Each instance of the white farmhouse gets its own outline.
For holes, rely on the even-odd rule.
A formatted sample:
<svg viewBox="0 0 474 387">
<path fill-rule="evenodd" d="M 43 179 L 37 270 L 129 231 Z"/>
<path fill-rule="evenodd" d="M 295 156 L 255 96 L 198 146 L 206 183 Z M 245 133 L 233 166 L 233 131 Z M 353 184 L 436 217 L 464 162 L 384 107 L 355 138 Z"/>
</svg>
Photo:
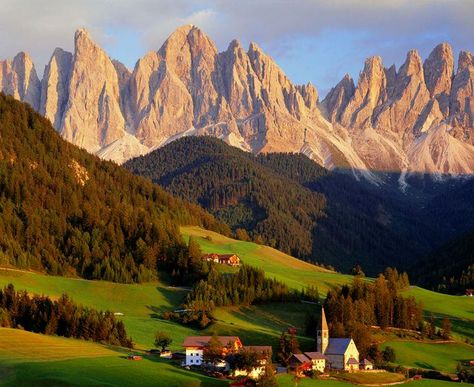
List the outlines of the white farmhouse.
<svg viewBox="0 0 474 387">
<path fill-rule="evenodd" d="M 185 349 L 186 356 L 185 360 L 184 365 L 189 366 L 201 366 L 203 363 L 203 353 L 204 349 L 208 344 L 212 337 L 213 336 L 188 336 L 184 341 L 183 346 Z M 240 340 L 237 336 L 217 336 L 217 338 L 220 342 L 223 347 L 223 358 L 229 352 L 236 351 L 242 348 L 242 344 Z M 225 361 L 221 366 L 226 367 Z"/>
</svg>

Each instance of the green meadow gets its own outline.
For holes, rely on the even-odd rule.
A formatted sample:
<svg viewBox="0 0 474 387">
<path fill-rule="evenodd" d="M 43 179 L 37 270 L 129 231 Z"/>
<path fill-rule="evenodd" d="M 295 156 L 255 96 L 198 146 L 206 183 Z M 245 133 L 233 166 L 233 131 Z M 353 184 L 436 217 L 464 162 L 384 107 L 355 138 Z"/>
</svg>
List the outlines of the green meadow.
<svg viewBox="0 0 474 387">
<path fill-rule="evenodd" d="M 45 294 L 54 298 L 66 293 L 79 303 L 99 309 L 121 313 L 128 333 L 132 337 L 138 348 L 146 349 L 152 346 L 154 334 L 157 330 L 169 332 L 173 339 L 172 349 L 181 350 L 181 344 L 186 336 L 192 335 L 217 333 L 221 334 L 238 335 L 245 343 L 254 344 L 277 345 L 279 334 L 290 326 L 296 326 L 300 333 L 303 329 L 306 314 L 316 309 L 317 305 L 305 304 L 271 304 L 258 306 L 222 308 L 218 309 L 215 315 L 217 322 L 205 330 L 196 330 L 160 318 L 161 311 L 172 310 L 180 305 L 186 294 L 186 291 L 166 286 L 159 282 L 140 284 L 120 284 L 103 281 L 93 281 L 44 275 L 36 273 L 5 270 L 0 270 L 0 287 L 12 282 L 18 290 L 23 289 L 34 294 Z M 312 349 L 312 340 L 300 336 L 303 346 Z"/>
<path fill-rule="evenodd" d="M 310 285 L 317 286 L 320 292 L 321 296 L 324 296 L 329 288 L 342 285 L 352 281 L 352 276 L 334 272 L 318 266 L 302 261 L 268 246 L 260 245 L 254 243 L 235 240 L 210 231 L 204 230 L 198 227 L 181 227 L 181 232 L 187 241 L 192 235 L 199 244 L 203 252 L 208 253 L 212 253 L 227 254 L 231 253 L 236 254 L 241 258 L 243 263 L 263 269 L 268 277 L 277 279 L 286 283 L 291 287 L 297 289 L 301 289 Z"/>
<path fill-rule="evenodd" d="M 418 300 L 422 300 L 424 305 L 425 315 L 427 320 L 432 313 L 435 318 L 436 325 L 441 326 L 442 319 L 446 316 L 450 318 L 452 325 L 452 331 L 458 339 L 468 338 L 474 342 L 474 298 L 472 297 L 446 295 L 417 287 L 412 287 L 404 293 L 413 296 Z"/>
<path fill-rule="evenodd" d="M 139 284 L 125 284 L 50 276 L 37 273 L 0 269 L 0 287 L 12 282 L 17 289 L 24 289 L 31 293 L 48 295 L 54 298 L 66 292 L 79 303 L 99 309 L 121 313 L 128 333 L 133 339 L 138 350 L 151 348 L 154 334 L 157 330 L 167 331 L 173 338 L 172 349 L 179 350 L 185 337 L 189 335 L 209 335 L 215 332 L 222 335 L 238 335 L 245 344 L 276 346 L 281 332 L 291 326 L 296 327 L 303 351 L 313 349 L 314 341 L 304 336 L 304 325 L 307 312 L 318 312 L 318 305 L 301 303 L 256 305 L 248 307 L 218 308 L 215 313 L 216 322 L 205 330 L 196 330 L 160 318 L 162 312 L 178 308 L 186 296 L 187 290 L 168 286 L 162 281 Z M 3 328 L 0 332 L 0 366 L 7 378 L 2 380 L 5 385 L 31 385 L 32 381 L 38 379 L 38 385 L 48 385 L 54 379 L 56 385 L 67 385 L 73 379 L 76 384 L 99 385 L 106 383 L 124 385 L 138 385 L 148 378 L 157 378 L 161 381 L 168 381 L 170 385 L 218 385 L 222 383 L 178 368 L 165 361 L 146 357 L 142 362 L 131 362 L 124 360 L 124 354 L 117 349 L 70 339 L 55 338 L 18 331 L 21 336 L 7 338 Z M 291 287 L 300 289 L 310 285 L 317 286 L 323 298 L 329 288 L 350 282 L 353 277 L 334 272 L 296 259 L 269 247 L 235 240 L 194 227 L 182 227 L 183 238 L 195 237 L 204 252 L 237 253 L 244 263 L 264 269 L 268 277 L 274 277 L 285 282 Z M 453 372 L 458 360 L 474 358 L 473 347 L 458 343 L 450 344 L 427 344 L 416 342 L 391 341 L 385 344 L 395 347 L 398 364 L 409 366 Z M 405 292 L 423 301 L 426 314 L 434 313 L 439 324 L 441 316 L 448 315 L 452 320 L 455 337 L 473 337 L 474 321 L 474 298 L 449 296 L 413 287 Z M 326 385 L 336 387 L 349 384 L 345 381 L 316 381 L 305 379 L 299 385 Z M 295 385 L 292 376 L 278 376 L 281 385 Z M 422 386 L 445 386 L 443 382 L 423 381 L 412 384 Z M 419 353 L 423 354 L 423 366 L 419 360 Z M 226 272 L 237 269 L 222 267 Z M 125 374 L 118 371 L 125 368 Z"/>
<path fill-rule="evenodd" d="M 436 370 L 451 373 L 455 373 L 458 362 L 470 360 L 474 359 L 474 347 L 463 343 L 431 343 L 408 341 L 390 341 L 384 343 L 382 347 L 390 346 L 395 349 L 396 357 L 396 363 L 411 368 L 421 368 L 431 370 Z"/>
<path fill-rule="evenodd" d="M 15 329 L 0 328 L 0 386 L 75 386 L 79 385 L 96 386 L 148 386 L 152 385 L 169 386 L 217 386 L 228 385 L 227 382 L 207 377 L 181 368 L 168 361 L 145 355 L 142 361 L 128 361 L 124 350 L 81 340 L 69 339 L 40 335 Z"/>
</svg>

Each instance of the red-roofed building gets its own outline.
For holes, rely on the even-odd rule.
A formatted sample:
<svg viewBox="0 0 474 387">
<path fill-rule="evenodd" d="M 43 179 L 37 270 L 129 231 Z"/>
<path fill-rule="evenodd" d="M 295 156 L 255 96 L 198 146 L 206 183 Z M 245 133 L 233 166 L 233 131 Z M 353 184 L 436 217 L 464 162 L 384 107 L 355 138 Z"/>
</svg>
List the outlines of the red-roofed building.
<svg viewBox="0 0 474 387">
<path fill-rule="evenodd" d="M 184 340 L 183 345 L 185 349 L 186 356 L 184 364 L 187 366 L 201 366 L 203 362 L 203 353 L 205 348 L 208 344 L 212 337 L 213 336 L 189 336 Z M 240 350 L 242 348 L 242 344 L 238 336 L 217 336 L 217 338 L 223 347 L 223 356 L 226 356 L 228 353 Z"/>
<path fill-rule="evenodd" d="M 212 253 L 210 254 L 205 254 L 202 258 L 206 261 L 211 262 L 228 265 L 229 266 L 239 266 L 240 264 L 240 259 L 237 255 L 233 254 L 218 254 Z"/>
</svg>

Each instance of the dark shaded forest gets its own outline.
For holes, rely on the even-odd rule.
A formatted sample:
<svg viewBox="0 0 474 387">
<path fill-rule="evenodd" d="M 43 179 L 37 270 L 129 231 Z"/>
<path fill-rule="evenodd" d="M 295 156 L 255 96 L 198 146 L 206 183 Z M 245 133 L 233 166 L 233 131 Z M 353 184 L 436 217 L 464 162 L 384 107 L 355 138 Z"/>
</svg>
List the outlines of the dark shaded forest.
<svg viewBox="0 0 474 387">
<path fill-rule="evenodd" d="M 312 252 L 312 231 L 320 218 L 324 216 L 325 196 L 307 189 L 256 161 L 254 156 L 229 146 L 217 139 L 209 137 L 189 137 L 177 141 L 147 156 L 134 159 L 124 165 L 134 173 L 147 177 L 164 187 L 173 194 L 199 204 L 208 209 L 217 217 L 228 224 L 234 230 L 245 229 L 252 239 L 262 242 L 285 252 L 293 254 L 299 257 L 309 259 Z M 328 173 L 319 166 L 319 173 L 324 174 Z"/>
<path fill-rule="evenodd" d="M 417 278 L 417 282 L 422 286 L 426 288 L 445 293 L 454 294 L 464 294 L 466 289 L 474 289 L 474 230 L 446 244 L 429 255 L 420 263 L 411 268 L 412 275 Z"/>
<path fill-rule="evenodd" d="M 128 283 L 148 280 L 154 277 L 160 268 L 169 272 L 188 260 L 188 248 L 184 243 L 179 232 L 179 224 L 194 224 L 225 234 L 229 234 L 229 229 L 200 207 L 175 198 L 145 178 L 138 177 L 110 162 L 106 162 L 62 140 L 47 120 L 35 112 L 27 105 L 0 94 L 0 264 L 32 269 L 58 275 L 66 275 Z M 182 271 L 176 279 L 186 281 L 186 273 Z"/>
<path fill-rule="evenodd" d="M 175 141 L 147 155 L 131 160 L 124 165 L 134 173 L 150 178 L 173 194 L 201 205 L 230 226 L 238 238 L 257 240 L 308 261 L 330 265 L 347 272 L 357 264 L 361 264 L 368 275 L 375 275 L 389 265 L 405 268 L 415 258 L 425 255 L 432 247 L 430 228 L 416 216 L 417 206 L 407 204 L 407 198 L 394 194 L 389 187 L 374 187 L 366 182 L 356 180 L 348 173 L 330 172 L 303 155 L 295 154 L 274 153 L 256 156 L 230 146 L 215 138 L 207 137 L 187 137 Z"/>
</svg>

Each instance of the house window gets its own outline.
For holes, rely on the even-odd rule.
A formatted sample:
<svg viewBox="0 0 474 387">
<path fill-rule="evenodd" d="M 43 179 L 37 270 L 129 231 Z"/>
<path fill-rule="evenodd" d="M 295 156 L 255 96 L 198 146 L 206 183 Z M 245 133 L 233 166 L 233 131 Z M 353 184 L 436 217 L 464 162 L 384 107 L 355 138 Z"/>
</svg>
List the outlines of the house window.
<svg viewBox="0 0 474 387">
<path fill-rule="evenodd" d="M 193 363 L 193 359 L 192 360 L 191 358 L 190 363 Z"/>
</svg>

